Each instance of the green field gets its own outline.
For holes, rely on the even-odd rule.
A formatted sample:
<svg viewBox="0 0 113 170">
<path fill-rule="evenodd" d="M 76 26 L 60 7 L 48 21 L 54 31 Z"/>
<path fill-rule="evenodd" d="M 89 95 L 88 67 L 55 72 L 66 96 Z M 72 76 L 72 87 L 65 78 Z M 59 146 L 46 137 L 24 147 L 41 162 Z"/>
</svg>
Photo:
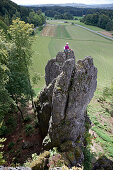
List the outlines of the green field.
<svg viewBox="0 0 113 170">
<path fill-rule="evenodd" d="M 36 74 L 34 73 L 38 73 L 40 76 L 40 82 L 39 80 L 38 85 L 33 86 L 34 89 L 37 95 L 37 92 L 41 90 L 44 86 L 45 83 L 44 78 L 45 70 L 45 66 L 50 58 L 51 58 L 48 46 L 51 40 L 51 38 L 49 37 L 43 37 L 39 35 L 37 35 L 34 37 L 34 41 L 32 47 L 33 52 L 32 57 L 33 55 L 32 60 L 32 65 L 30 69 L 30 74 L 31 78 Z"/>
<path fill-rule="evenodd" d="M 30 72 L 31 76 L 32 77 L 35 73 L 39 73 L 41 77 L 41 81 L 39 81 L 38 86 L 33 87 L 36 89 L 40 89 L 43 88 L 44 84 L 44 76 L 45 66 L 50 58 L 54 58 L 56 55 L 58 51 L 63 51 L 64 46 L 67 41 L 69 42 L 70 48 L 74 50 L 76 58 L 76 62 L 78 59 L 82 59 L 86 56 L 91 56 L 93 57 L 95 66 L 98 68 L 98 88 L 102 88 L 109 85 L 113 76 L 113 41 L 104 38 L 77 26 L 74 26 L 68 23 L 67 25 L 58 24 L 58 25 L 55 32 L 56 32 L 54 37 L 43 37 L 40 35 L 36 35 L 34 39 L 34 42 L 32 46 L 33 52 L 34 50 L 33 56 L 32 63 L 33 61 L 32 67 Z"/>
</svg>

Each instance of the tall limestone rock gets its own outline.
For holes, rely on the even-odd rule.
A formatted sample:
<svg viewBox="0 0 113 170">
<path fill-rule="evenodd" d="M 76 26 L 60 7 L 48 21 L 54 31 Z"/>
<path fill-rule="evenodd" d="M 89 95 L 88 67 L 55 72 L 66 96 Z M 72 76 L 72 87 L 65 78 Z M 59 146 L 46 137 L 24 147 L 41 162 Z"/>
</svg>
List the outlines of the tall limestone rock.
<svg viewBox="0 0 113 170">
<path fill-rule="evenodd" d="M 97 83 L 97 70 L 94 65 L 92 57 L 85 57 L 85 59 L 79 61 L 75 65 L 75 57 L 73 51 L 66 52 L 68 53 L 60 52 L 58 53 L 55 59 L 51 59 L 46 66 L 45 71 L 45 77 L 46 85 L 45 89 L 41 93 L 39 99 L 38 107 L 37 112 L 38 110 L 38 115 L 39 123 L 43 138 L 47 135 L 49 135 L 52 146 L 57 146 L 62 153 L 64 157 L 68 160 L 70 165 L 82 164 L 84 157 L 82 149 L 84 145 L 85 127 L 85 123 L 87 122 L 86 109 L 87 106 L 91 100 L 93 96 L 96 89 Z"/>
</svg>

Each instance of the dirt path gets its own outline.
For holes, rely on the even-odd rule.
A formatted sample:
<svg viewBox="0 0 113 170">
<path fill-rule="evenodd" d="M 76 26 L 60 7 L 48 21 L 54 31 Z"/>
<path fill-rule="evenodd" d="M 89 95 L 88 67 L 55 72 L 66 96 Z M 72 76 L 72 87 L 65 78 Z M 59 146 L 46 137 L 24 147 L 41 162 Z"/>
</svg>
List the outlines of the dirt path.
<svg viewBox="0 0 113 170">
<path fill-rule="evenodd" d="M 113 37 L 112 33 L 105 31 L 100 31 L 100 33 L 106 36 L 113 38 Z"/>
</svg>

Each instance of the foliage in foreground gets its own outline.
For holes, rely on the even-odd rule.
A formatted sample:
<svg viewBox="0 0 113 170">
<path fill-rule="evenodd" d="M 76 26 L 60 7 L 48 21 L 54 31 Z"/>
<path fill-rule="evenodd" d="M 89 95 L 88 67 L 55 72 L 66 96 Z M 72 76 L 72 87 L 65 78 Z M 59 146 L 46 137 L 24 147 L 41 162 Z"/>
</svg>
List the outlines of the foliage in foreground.
<svg viewBox="0 0 113 170">
<path fill-rule="evenodd" d="M 51 149 L 53 150 L 48 151 L 44 151 L 42 154 L 38 155 L 36 153 L 32 154 L 32 158 L 27 161 L 24 165 L 26 167 L 31 167 L 33 170 L 38 169 L 51 169 L 49 170 L 53 169 L 56 169 L 58 166 L 58 168 L 62 168 L 62 170 L 69 170 L 69 168 L 63 164 L 66 164 L 63 162 L 65 162 L 62 158 L 61 154 L 59 154 L 56 148 Z M 83 170 L 83 168 L 80 168 L 72 167 L 72 170 Z"/>
<path fill-rule="evenodd" d="M 0 152 L 0 165 L 2 165 L 6 162 L 5 161 L 3 157 L 3 152 Z M 2 143 L 6 140 L 4 138 L 0 138 L 0 149 L 4 147 L 4 145 Z"/>
<path fill-rule="evenodd" d="M 32 99 L 33 95 L 33 91 L 30 82 L 28 67 L 30 66 L 32 53 L 31 55 L 31 35 L 33 31 L 33 25 L 27 24 L 26 25 L 24 21 L 20 21 L 20 19 L 15 19 L 17 20 L 14 20 L 12 25 L 10 26 L 8 31 L 7 32 L 0 31 L 0 123 L 2 123 L 1 129 L 2 128 L 3 130 L 4 122 L 4 117 L 7 116 L 7 113 L 15 111 L 13 109 L 15 106 L 21 112 L 21 116 L 23 119 L 23 115 L 20 106 L 24 106 L 28 100 Z M 4 134 L 0 134 L 1 135 L 3 135 Z"/>
</svg>

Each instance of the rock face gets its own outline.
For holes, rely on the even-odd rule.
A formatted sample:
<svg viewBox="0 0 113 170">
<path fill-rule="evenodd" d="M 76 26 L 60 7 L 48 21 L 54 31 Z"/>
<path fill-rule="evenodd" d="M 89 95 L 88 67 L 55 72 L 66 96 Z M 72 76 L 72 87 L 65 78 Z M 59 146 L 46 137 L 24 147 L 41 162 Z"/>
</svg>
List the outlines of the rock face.
<svg viewBox="0 0 113 170">
<path fill-rule="evenodd" d="M 64 156 L 68 161 L 70 165 L 75 165 L 83 163 L 84 156 L 82 150 L 83 145 L 84 141 L 85 130 L 86 116 L 85 111 L 86 113 L 86 108 L 92 98 L 97 85 L 97 70 L 93 64 L 93 59 L 90 57 L 85 57 L 85 59 L 79 61 L 75 65 L 75 57 L 73 51 L 70 51 L 66 53 L 60 52 L 58 53 L 55 59 L 51 59 L 48 63 L 45 69 L 45 75 L 46 85 L 47 85 L 40 95 L 39 100 L 40 109 L 36 111 L 38 111 L 38 115 L 40 128 L 44 138 L 48 134 L 50 138 L 51 142 L 53 146 L 57 146 Z"/>
</svg>

